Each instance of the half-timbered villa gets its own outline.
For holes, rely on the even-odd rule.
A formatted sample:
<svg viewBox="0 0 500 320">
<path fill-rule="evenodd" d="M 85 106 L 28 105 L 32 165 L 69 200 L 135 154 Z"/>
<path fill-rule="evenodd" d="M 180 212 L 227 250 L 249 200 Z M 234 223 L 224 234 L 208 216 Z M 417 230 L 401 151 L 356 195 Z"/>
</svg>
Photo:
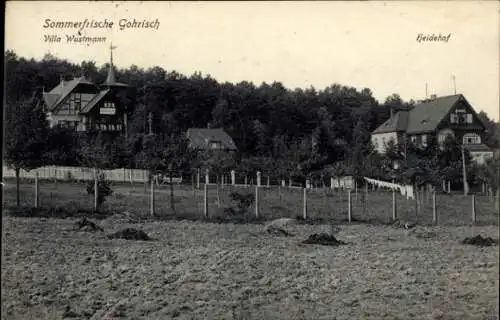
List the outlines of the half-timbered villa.
<svg viewBox="0 0 500 320">
<path fill-rule="evenodd" d="M 388 143 L 391 139 L 395 144 L 403 146 L 410 142 L 419 147 L 425 147 L 431 136 L 437 138 L 438 143 L 443 143 L 447 136 L 451 136 L 457 139 L 465 148 L 469 150 L 474 160 L 479 163 L 483 163 L 489 157 L 493 157 L 493 150 L 484 143 L 486 128 L 471 105 L 462 94 L 440 97 L 433 97 L 416 105 L 412 109 L 395 112 L 389 119 L 372 132 L 371 141 L 377 151 L 381 153 L 385 152 Z"/>
<path fill-rule="evenodd" d="M 44 104 L 50 126 L 60 125 L 73 128 L 77 131 L 95 130 L 125 132 L 127 124 L 127 104 L 126 99 L 130 99 L 130 94 L 132 87 L 123 83 L 117 82 L 113 62 L 113 47 L 111 46 L 111 56 L 106 81 L 100 85 L 95 84 L 84 77 L 78 77 L 66 82 L 62 77 L 60 83 L 50 91 L 43 93 Z"/>
</svg>

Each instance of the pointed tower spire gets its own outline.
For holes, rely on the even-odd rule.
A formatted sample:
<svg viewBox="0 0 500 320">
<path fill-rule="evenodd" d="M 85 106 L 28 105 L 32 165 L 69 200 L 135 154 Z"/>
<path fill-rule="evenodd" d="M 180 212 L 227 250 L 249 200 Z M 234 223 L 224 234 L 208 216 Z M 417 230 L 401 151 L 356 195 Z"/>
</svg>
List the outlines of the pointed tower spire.
<svg viewBox="0 0 500 320">
<path fill-rule="evenodd" d="M 107 84 L 112 84 L 116 82 L 116 79 L 114 71 L 113 58 L 113 49 L 116 49 L 116 46 L 113 46 L 111 42 L 110 49 L 110 63 L 107 76 L 106 83 Z"/>
</svg>

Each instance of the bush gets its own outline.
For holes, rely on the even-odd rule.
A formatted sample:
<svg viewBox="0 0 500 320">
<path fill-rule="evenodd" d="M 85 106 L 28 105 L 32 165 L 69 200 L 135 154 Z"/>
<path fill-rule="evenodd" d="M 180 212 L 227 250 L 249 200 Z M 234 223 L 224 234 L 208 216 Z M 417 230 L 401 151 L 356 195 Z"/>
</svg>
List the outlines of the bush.
<svg viewBox="0 0 500 320">
<path fill-rule="evenodd" d="M 106 198 L 112 194 L 111 186 L 110 185 L 110 181 L 106 179 L 104 173 L 99 173 L 98 176 L 98 206 L 102 205 L 104 202 Z M 86 190 L 89 195 L 94 195 L 94 187 L 95 181 L 92 180 L 87 182 Z"/>
<path fill-rule="evenodd" d="M 241 194 L 237 192 L 231 192 L 229 196 L 233 202 L 236 202 L 238 208 L 243 210 L 247 210 L 252 204 L 254 200 L 254 195 L 252 194 Z"/>
<path fill-rule="evenodd" d="M 254 201 L 254 196 L 251 194 L 243 194 L 236 192 L 231 192 L 229 196 L 232 202 L 231 207 L 227 208 L 224 209 L 224 213 L 227 215 L 231 216 L 244 215 L 247 211 Z"/>
</svg>

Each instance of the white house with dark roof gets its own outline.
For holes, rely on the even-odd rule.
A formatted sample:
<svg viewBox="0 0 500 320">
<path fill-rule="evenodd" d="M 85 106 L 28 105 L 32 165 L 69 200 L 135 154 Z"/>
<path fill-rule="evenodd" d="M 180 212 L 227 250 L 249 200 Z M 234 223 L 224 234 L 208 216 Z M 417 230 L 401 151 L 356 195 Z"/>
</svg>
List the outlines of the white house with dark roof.
<svg viewBox="0 0 500 320">
<path fill-rule="evenodd" d="M 126 130 L 127 120 L 126 112 L 122 97 L 132 88 L 127 85 L 116 81 L 113 60 L 112 49 L 115 47 L 111 47 L 111 58 L 106 81 L 102 84 L 98 85 L 88 80 L 83 77 L 75 78 L 69 81 L 61 80 L 60 84 L 48 92 L 43 92 L 43 97 L 48 120 L 51 126 L 60 125 L 73 128 L 77 131 L 84 131 L 92 129 L 106 131 L 115 131 L 120 132 Z"/>
<path fill-rule="evenodd" d="M 381 153 L 385 152 L 387 144 L 390 140 L 399 145 L 404 146 L 410 141 L 417 146 L 426 147 L 429 137 L 433 136 L 437 138 L 438 143 L 442 143 L 448 135 L 456 138 L 463 146 L 469 150 L 474 160 L 479 163 L 483 163 L 487 158 L 493 156 L 493 152 L 490 147 L 484 144 L 486 128 L 473 108 L 462 94 L 440 97 L 436 97 L 424 101 L 416 105 L 410 110 L 399 111 L 395 113 L 385 122 L 372 132 L 371 141 L 377 151 Z"/>
</svg>

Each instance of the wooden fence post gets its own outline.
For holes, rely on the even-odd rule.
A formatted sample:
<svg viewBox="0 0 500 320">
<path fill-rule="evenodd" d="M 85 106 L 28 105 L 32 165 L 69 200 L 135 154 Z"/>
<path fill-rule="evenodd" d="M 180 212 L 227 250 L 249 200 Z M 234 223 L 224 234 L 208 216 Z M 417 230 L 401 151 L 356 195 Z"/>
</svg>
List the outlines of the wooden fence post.
<svg viewBox="0 0 500 320">
<path fill-rule="evenodd" d="M 200 168 L 197 168 L 197 180 L 196 184 L 197 182 L 196 187 L 198 189 L 200 189 Z"/>
<path fill-rule="evenodd" d="M 352 198 L 351 194 L 352 190 L 348 190 L 348 222 L 350 223 L 352 220 Z"/>
<path fill-rule="evenodd" d="M 234 185 L 235 185 L 235 170 L 231 170 L 231 184 Z"/>
<path fill-rule="evenodd" d="M 393 188 L 392 195 L 392 220 L 395 221 L 396 221 L 397 217 L 397 208 L 396 193 L 394 189 Z"/>
<path fill-rule="evenodd" d="M 35 172 L 35 197 L 34 202 L 35 208 L 38 208 L 39 206 L 39 173 L 37 172 Z"/>
<path fill-rule="evenodd" d="M 356 179 L 354 182 L 355 192 L 355 198 L 357 202 L 358 199 L 358 187 Z"/>
<path fill-rule="evenodd" d="M 261 185 L 261 173 L 262 172 L 258 171 L 256 177 L 256 182 L 258 183 L 256 183 L 259 188 Z"/>
<path fill-rule="evenodd" d="M 208 185 L 206 182 L 204 185 L 204 217 L 208 217 Z"/>
<path fill-rule="evenodd" d="M 151 179 L 150 188 L 150 215 L 153 216 L 155 215 L 155 188 L 154 179 Z"/>
<path fill-rule="evenodd" d="M 334 189 L 334 179 L 332 176 L 330 179 L 330 188 L 333 189 Z"/>
<path fill-rule="evenodd" d="M 210 180 L 209 182 L 209 171 L 210 170 L 206 169 L 205 174 L 205 184 L 209 184 Z"/>
<path fill-rule="evenodd" d="M 476 205 L 475 196 L 473 193 L 472 198 L 472 224 L 475 225 L 476 223 Z"/>
<path fill-rule="evenodd" d="M 437 215 L 436 200 L 436 195 L 435 190 L 432 194 L 432 209 L 433 219 L 433 223 L 436 224 L 438 223 Z"/>
<path fill-rule="evenodd" d="M 306 220 L 307 218 L 307 187 L 303 189 L 303 219 Z"/>
<path fill-rule="evenodd" d="M 99 208 L 98 199 L 99 192 L 98 187 L 98 174 L 97 169 L 94 169 L 95 176 L 94 179 L 94 211 L 97 212 Z"/>
<path fill-rule="evenodd" d="M 259 186 L 258 184 L 255 188 L 255 217 L 258 218 L 259 216 Z"/>
<path fill-rule="evenodd" d="M 417 186 L 415 184 L 414 186 L 415 202 L 415 216 L 418 217 L 419 213 L 419 191 Z"/>
<path fill-rule="evenodd" d="M 271 177 L 267 176 L 267 186 L 269 189 L 270 185 L 270 178 Z"/>
</svg>

